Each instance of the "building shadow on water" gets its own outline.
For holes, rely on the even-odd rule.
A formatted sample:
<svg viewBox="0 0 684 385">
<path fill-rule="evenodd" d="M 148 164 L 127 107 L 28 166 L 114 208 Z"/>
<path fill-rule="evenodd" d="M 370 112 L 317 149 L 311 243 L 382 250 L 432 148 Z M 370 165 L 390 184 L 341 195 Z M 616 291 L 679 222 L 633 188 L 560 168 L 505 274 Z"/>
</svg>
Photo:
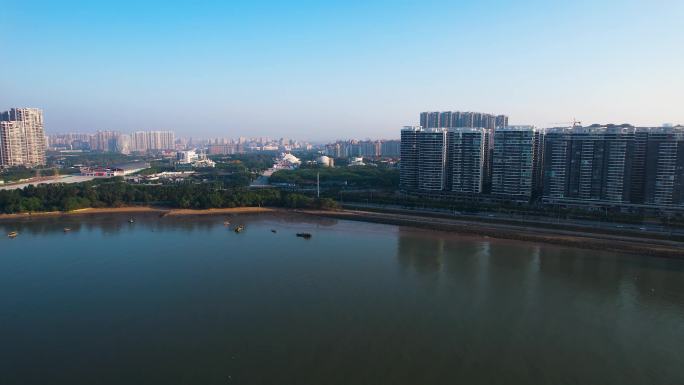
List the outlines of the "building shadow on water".
<svg viewBox="0 0 684 385">
<path fill-rule="evenodd" d="M 426 236 L 421 232 L 417 232 L 412 230 L 400 229 L 397 239 L 398 239 L 397 258 L 401 267 L 405 270 L 424 274 L 429 273 L 438 273 L 442 267 L 445 251 L 445 244 L 444 239 Z"/>
</svg>

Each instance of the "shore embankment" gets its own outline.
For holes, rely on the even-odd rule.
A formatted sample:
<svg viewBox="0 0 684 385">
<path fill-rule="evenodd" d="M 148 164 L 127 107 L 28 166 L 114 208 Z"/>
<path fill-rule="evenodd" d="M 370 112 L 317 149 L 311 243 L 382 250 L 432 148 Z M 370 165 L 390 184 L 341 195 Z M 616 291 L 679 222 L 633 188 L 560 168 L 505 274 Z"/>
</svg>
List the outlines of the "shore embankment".
<svg viewBox="0 0 684 385">
<path fill-rule="evenodd" d="M 578 248 L 608 251 L 669 258 L 684 258 L 684 242 L 625 235 L 606 234 L 595 232 L 590 228 L 581 231 L 577 230 L 548 229 L 530 226 L 482 222 L 414 215 L 353 210 L 324 211 L 318 210 L 301 210 L 300 212 L 311 215 L 340 219 L 361 221 L 406 226 L 496 238 L 535 242 L 540 242 Z"/>
</svg>

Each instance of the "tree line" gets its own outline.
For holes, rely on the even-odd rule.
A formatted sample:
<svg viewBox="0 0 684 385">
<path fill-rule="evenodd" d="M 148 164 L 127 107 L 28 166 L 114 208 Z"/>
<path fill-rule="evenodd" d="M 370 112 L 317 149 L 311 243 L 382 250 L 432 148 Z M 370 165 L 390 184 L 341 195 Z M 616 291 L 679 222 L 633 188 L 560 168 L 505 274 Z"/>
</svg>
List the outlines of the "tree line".
<svg viewBox="0 0 684 385">
<path fill-rule="evenodd" d="M 270 178 L 270 183 L 287 183 L 299 185 L 312 185 L 316 183 L 317 175 L 320 175 L 320 183 L 323 185 L 345 185 L 363 188 L 384 189 L 393 191 L 398 189 L 399 185 L 399 170 L 394 168 L 367 166 L 355 166 L 353 167 L 327 168 L 303 168 L 292 170 L 280 170 L 275 172 Z"/>
<path fill-rule="evenodd" d="M 198 209 L 262 206 L 300 208 L 334 208 L 337 204 L 330 198 L 317 199 L 294 193 L 282 192 L 276 189 L 251 189 L 227 186 L 221 183 L 183 183 L 164 185 L 139 185 L 126 183 L 120 178 L 104 179 L 75 184 L 44 184 L 36 186 L 29 186 L 22 189 L 0 191 L 0 212 L 9 214 L 23 212 L 68 211 L 85 208 L 98 208 L 119 207 L 133 205 L 154 205 L 177 208 Z"/>
</svg>

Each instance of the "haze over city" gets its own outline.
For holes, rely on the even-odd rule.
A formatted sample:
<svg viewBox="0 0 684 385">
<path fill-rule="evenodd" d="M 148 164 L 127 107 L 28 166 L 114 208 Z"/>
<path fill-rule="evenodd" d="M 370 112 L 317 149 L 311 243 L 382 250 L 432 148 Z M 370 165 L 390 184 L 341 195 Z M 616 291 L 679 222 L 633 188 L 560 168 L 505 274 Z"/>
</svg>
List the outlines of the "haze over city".
<svg viewBox="0 0 684 385">
<path fill-rule="evenodd" d="M 44 109 L 47 133 L 105 130 L 169 129 L 180 135 L 214 136 L 265 135 L 321 140 L 351 137 L 397 137 L 400 126 L 415 123 L 419 110 L 469 110 L 508 114 L 512 124 L 531 124 L 543 127 L 577 118 L 585 123 L 627 123 L 653 126 L 668 123 L 684 123 L 681 101 L 684 33 L 680 27 L 684 8 L 682 1 L 576 1 L 570 2 L 524 1 L 439 1 L 229 2 L 150 2 L 3 1 L 3 50 L 13 55 L 2 63 L 0 106 L 34 106 Z"/>
</svg>

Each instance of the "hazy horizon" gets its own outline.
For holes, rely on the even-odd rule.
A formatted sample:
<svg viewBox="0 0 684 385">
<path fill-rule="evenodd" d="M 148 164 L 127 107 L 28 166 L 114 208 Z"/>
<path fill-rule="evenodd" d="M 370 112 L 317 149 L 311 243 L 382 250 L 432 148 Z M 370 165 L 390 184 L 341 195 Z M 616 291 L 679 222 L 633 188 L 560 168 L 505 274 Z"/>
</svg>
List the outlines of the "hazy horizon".
<svg viewBox="0 0 684 385">
<path fill-rule="evenodd" d="M 128 0 L 111 3 L 26 1 L 10 0 L 3 5 L 5 58 L 0 79 L 0 111 L 13 107 L 37 107 L 44 110 L 47 133 L 68 132 L 172 130 L 179 136 L 210 137 L 264 136 L 323 141 L 345 138 L 398 138 L 401 126 L 417 124 L 420 111 L 455 110 L 508 114 L 511 124 L 529 124 L 545 127 L 576 119 L 586 123 L 629 123 L 641 126 L 659 126 L 665 123 L 684 124 L 681 102 L 684 33 L 679 26 L 684 16 L 684 2 L 672 0 L 578 1 L 562 4 L 533 0 L 510 3 L 502 1 L 414 1 L 250 2 L 133 2 Z"/>
</svg>

